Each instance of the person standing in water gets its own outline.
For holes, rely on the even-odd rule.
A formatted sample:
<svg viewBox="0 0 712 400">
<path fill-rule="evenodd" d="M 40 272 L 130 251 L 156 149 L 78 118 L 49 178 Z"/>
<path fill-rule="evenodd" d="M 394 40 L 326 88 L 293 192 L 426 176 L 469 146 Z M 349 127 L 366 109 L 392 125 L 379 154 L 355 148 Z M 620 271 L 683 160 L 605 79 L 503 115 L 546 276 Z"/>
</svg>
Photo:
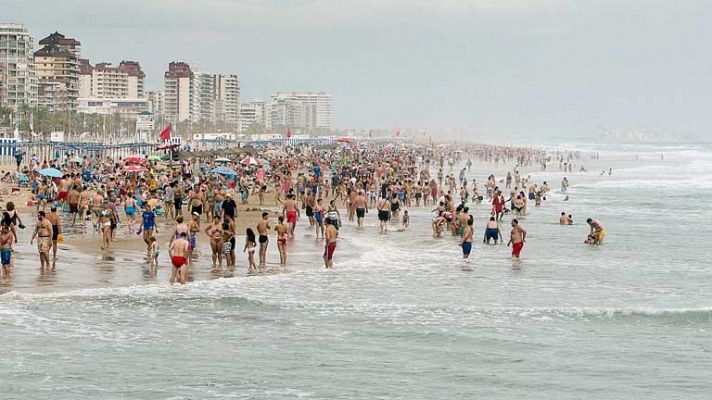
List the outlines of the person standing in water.
<svg viewBox="0 0 712 400">
<path fill-rule="evenodd" d="M 52 259 L 53 267 L 56 262 L 57 256 L 59 235 L 62 233 L 61 222 L 55 205 L 50 208 L 50 212 L 47 216 L 48 221 L 49 220 L 52 225 Z"/>
<path fill-rule="evenodd" d="M 51 237 L 52 235 L 52 227 L 51 222 L 47 219 L 44 211 L 38 211 L 38 221 L 31 239 L 30 244 L 32 245 L 36 237 L 38 241 L 37 245 L 41 263 L 41 269 L 48 268 L 50 267 L 49 252 L 52 245 Z"/>
<path fill-rule="evenodd" d="M 283 212 L 289 225 L 289 234 L 290 238 L 294 238 L 295 229 L 299 214 L 299 210 L 296 203 L 295 196 L 292 194 L 288 194 L 285 202 L 284 203 Z"/>
<path fill-rule="evenodd" d="M 503 240 L 499 226 L 499 224 L 495 217 L 490 217 L 485 230 L 483 242 L 490 245 L 490 242 L 493 238 L 495 246 L 499 239 L 502 244 Z"/>
<path fill-rule="evenodd" d="M 330 218 L 326 218 L 326 224 L 325 235 L 326 239 L 324 255 L 324 261 L 326 269 L 333 269 L 333 256 L 335 251 L 337 238 L 338 238 L 338 232 Z"/>
<path fill-rule="evenodd" d="M 524 245 L 527 232 L 524 228 L 523 229 L 516 218 L 511 221 L 512 230 L 510 234 L 510 241 L 508 242 L 508 246 L 512 245 L 512 259 L 519 259 Z"/>
<path fill-rule="evenodd" d="M 0 272 L 0 281 L 6 281 L 10 279 L 11 257 L 13 251 L 12 246 L 14 242 L 14 237 L 8 225 L 3 225 L 0 234 L 0 257 L 2 266 Z"/>
<path fill-rule="evenodd" d="M 266 253 L 268 246 L 269 240 L 268 233 L 270 229 L 269 220 L 269 215 L 267 212 L 263 212 L 261 216 L 261 220 L 257 224 L 256 228 L 258 232 L 259 236 L 259 263 L 260 269 L 266 265 Z"/>
<path fill-rule="evenodd" d="M 597 220 L 593 220 L 592 218 L 588 218 L 587 223 L 590 227 L 590 235 L 594 235 L 592 236 L 595 237 L 594 244 L 601 245 L 606 235 L 605 229 L 601 222 Z"/>
<path fill-rule="evenodd" d="M 368 212 L 367 201 L 363 190 L 359 190 L 357 196 L 355 197 L 353 205 L 354 205 L 357 219 L 357 225 L 359 228 L 363 228 L 363 221 L 366 213 Z"/>
<path fill-rule="evenodd" d="M 379 224 L 380 224 L 380 232 L 387 232 L 387 227 L 390 216 L 390 206 L 388 201 L 385 195 L 382 195 L 377 204 Z"/>
<path fill-rule="evenodd" d="M 288 228 L 284 223 L 284 217 L 280 216 L 278 219 L 278 223 L 274 230 L 278 233 L 277 244 L 280 256 L 280 265 L 282 266 L 286 265 L 287 257 L 286 245 L 287 243 L 287 238 L 289 230 Z"/>
<path fill-rule="evenodd" d="M 248 273 L 252 273 L 257 271 L 255 263 L 254 255 L 256 246 L 256 239 L 254 231 L 250 228 L 246 228 L 246 233 L 245 246 L 242 252 L 247 251 L 248 255 Z"/>
<path fill-rule="evenodd" d="M 464 228 L 460 245 L 462 248 L 463 254 L 463 258 L 468 259 L 472 249 L 473 231 L 473 222 L 474 218 L 470 215 L 467 221 L 467 224 Z"/>
<path fill-rule="evenodd" d="M 170 244 L 169 253 L 173 267 L 172 273 L 170 279 L 170 283 L 172 284 L 179 280 L 181 284 L 186 284 L 187 254 L 190 245 L 188 241 L 186 232 L 181 232 L 179 237 Z"/>
</svg>

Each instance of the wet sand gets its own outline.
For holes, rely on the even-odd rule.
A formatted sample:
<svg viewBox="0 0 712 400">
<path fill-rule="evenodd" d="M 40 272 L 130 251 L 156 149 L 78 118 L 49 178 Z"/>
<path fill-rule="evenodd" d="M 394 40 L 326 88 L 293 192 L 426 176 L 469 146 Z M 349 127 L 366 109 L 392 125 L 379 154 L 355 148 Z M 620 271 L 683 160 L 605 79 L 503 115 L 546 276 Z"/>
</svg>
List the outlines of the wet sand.
<svg viewBox="0 0 712 400">
<path fill-rule="evenodd" d="M 134 225 L 133 232 L 128 232 L 124 215 L 121 211 L 122 221 L 119 225 L 115 239 L 107 250 L 100 250 L 101 235 L 93 230 L 90 220 L 84 225 L 70 226 L 71 218 L 69 214 L 61 214 L 62 228 L 65 241 L 60 245 L 54 271 L 41 271 L 36 244 L 29 244 L 36 220 L 35 207 L 26 205 L 31 196 L 28 189 L 23 188 L 20 194 L 2 196 L 2 205 L 11 200 L 15 203 L 26 229 L 18 229 L 18 243 L 14 244 L 12 276 L 10 282 L 0 282 L 0 294 L 16 291 L 23 293 L 37 293 L 112 286 L 124 286 L 149 283 L 167 283 L 171 272 L 168 250 L 170 237 L 174 232 L 176 223 L 163 217 L 157 217 L 159 232 L 156 236 L 161 248 L 158 270 L 150 270 L 145 254 L 146 248 L 141 235 L 135 234 L 140 226 L 140 216 Z M 194 258 L 194 264 L 189 270 L 189 280 L 205 280 L 246 274 L 246 255 L 241 254 L 246 228 L 250 227 L 254 229 L 263 212 L 270 212 L 270 223 L 275 226 L 282 207 L 274 207 L 274 192 L 268 192 L 264 206 L 260 207 L 257 195 L 250 196 L 248 205 L 238 204 L 237 233 L 237 266 L 233 271 L 225 267 L 213 269 L 208 237 L 202 232 L 208 222 L 202 217 L 197 249 Z M 279 263 L 276 240 L 272 240 L 268 253 L 268 267 L 274 267 Z M 302 218 L 299 223 L 308 224 L 307 218 Z M 186 219 L 189 213 L 183 208 L 183 214 Z"/>
<path fill-rule="evenodd" d="M 175 222 L 157 216 L 159 231 L 157 235 L 161 251 L 158 270 L 150 270 L 145 254 L 146 248 L 141 235 L 135 234 L 140 225 L 140 216 L 132 234 L 128 232 L 123 211 L 115 239 L 107 250 L 100 250 L 101 236 L 93 230 L 88 220 L 86 227 L 70 227 L 70 214 L 61 214 L 65 242 L 60 245 L 55 271 L 41 271 L 36 245 L 31 246 L 29 242 L 35 222 L 35 207 L 27 207 L 26 203 L 30 198 L 29 189 L 23 189 L 20 194 L 3 196 L 2 205 L 9 200 L 14 201 L 27 228 L 18 232 L 19 243 L 14 244 L 12 277 L 10 281 L 0 283 L 0 295 L 10 292 L 31 293 L 64 292 L 73 290 L 151 284 L 167 284 L 171 271 L 168 249 L 169 240 L 174 231 Z M 189 281 L 207 280 L 247 275 L 247 255 L 243 253 L 245 230 L 249 227 L 254 229 L 263 211 L 270 212 L 270 223 L 274 228 L 283 206 L 275 206 L 274 189 L 270 188 L 264 198 L 264 205 L 260 207 L 258 195 L 250 195 L 248 205 L 240 204 L 239 196 L 232 195 L 238 204 L 236 266 L 234 270 L 224 268 L 212 268 L 211 252 L 207 236 L 202 231 L 208 223 L 203 215 L 193 263 L 188 270 Z M 297 227 L 297 239 L 288 241 L 289 260 L 287 270 L 291 272 L 306 268 L 323 268 L 321 256 L 323 241 L 315 239 L 313 228 L 308 227 L 308 220 L 303 212 Z M 474 175 L 481 189 L 487 177 L 491 172 L 503 177 L 515 165 L 501 163 L 497 165 L 473 160 L 472 172 L 468 176 Z M 279 256 L 276 244 L 276 235 L 272 231 L 267 256 L 269 273 L 284 271 L 279 269 Z M 366 229 L 378 234 L 378 225 L 373 211 L 366 216 Z M 337 205 L 342 214 L 342 221 L 348 225 L 356 225 L 347 221 L 347 215 L 341 199 L 337 199 Z M 523 177 L 529 171 L 535 171 L 537 166 L 520 169 Z M 490 205 L 485 202 L 473 208 L 489 210 Z M 451 172 L 446 165 L 444 170 L 457 176 L 459 169 L 454 168 Z M 419 232 L 429 237 L 430 230 Z M 325 197 L 323 204 L 327 205 L 330 197 Z M 184 206 L 183 214 L 187 219 L 188 213 Z"/>
</svg>

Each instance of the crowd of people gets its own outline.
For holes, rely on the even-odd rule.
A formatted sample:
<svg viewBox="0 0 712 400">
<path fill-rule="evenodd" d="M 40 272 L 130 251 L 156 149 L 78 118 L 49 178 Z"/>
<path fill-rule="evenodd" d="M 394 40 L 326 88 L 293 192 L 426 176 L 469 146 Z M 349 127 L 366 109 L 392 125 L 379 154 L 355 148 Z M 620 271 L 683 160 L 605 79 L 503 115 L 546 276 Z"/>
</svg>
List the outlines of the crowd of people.
<svg viewBox="0 0 712 400">
<path fill-rule="evenodd" d="M 116 159 L 66 154 L 64 158 L 40 162 L 34 157 L 22 168 L 28 177 L 37 218 L 30 242 L 36 242 L 42 269 L 55 270 L 58 245 L 63 239 L 63 225 L 97 234 L 100 252 L 110 249 L 120 229 L 141 237 L 145 245 L 146 261 L 153 269 L 162 263 L 159 225 L 169 234 L 167 251 L 173 270 L 169 281 L 186 283 L 188 269 L 201 261 L 194 249 L 203 233 L 209 244 L 213 268 L 235 268 L 238 264 L 236 253 L 240 246 L 247 255 L 246 266 L 249 274 L 267 269 L 267 247 L 272 235 L 276 236 L 280 267 L 287 264 L 287 242 L 294 239 L 303 213 L 316 237 L 324 242 L 323 262 L 326 268 L 332 268 L 341 225 L 351 223 L 362 230 L 368 213 L 375 210 L 380 232 L 409 229 L 411 216 L 408 209 L 422 207 L 432 209 L 432 236 L 441 238 L 446 231 L 458 238 L 465 259 L 470 256 L 475 239 L 474 220 L 469 208 L 491 206 L 491 216 L 484 226 L 483 243 L 504 244 L 501 224 L 506 214 L 511 214 L 511 229 L 507 245 L 512 247 L 512 258 L 519 259 L 528 233 L 519 221 L 527 215 L 529 201 L 537 208 L 551 190 L 546 182 L 537 184 L 519 174 L 521 169 L 545 168 L 558 161 L 560 170 L 572 171 L 572 155 L 552 155 L 537 149 L 499 146 L 449 145 L 392 143 L 369 145 L 347 144 L 276 149 L 252 149 L 250 153 L 243 152 L 234 160 L 216 155 L 164 161 L 158 156 L 138 155 Z M 25 228 L 13 202 L 8 202 L 3 213 L 0 243 L 4 278 L 9 276 L 13 243 L 17 242 L 17 229 Z M 467 179 L 474 161 L 510 169 L 506 176 L 496 177 L 493 173 L 483 182 Z M 586 243 L 602 244 L 605 231 L 599 221 L 588 219 L 591 231 Z M 573 223 L 573 217 L 563 212 L 559 223 L 566 225 Z M 245 216 L 255 212 L 260 213 L 255 222 Z M 569 182 L 565 177 L 560 189 L 565 193 Z M 277 220 L 274 225 L 270 218 L 276 208 Z M 59 174 L 46 175 L 46 170 L 55 170 Z M 456 176 L 456 166 L 464 166 Z"/>
</svg>

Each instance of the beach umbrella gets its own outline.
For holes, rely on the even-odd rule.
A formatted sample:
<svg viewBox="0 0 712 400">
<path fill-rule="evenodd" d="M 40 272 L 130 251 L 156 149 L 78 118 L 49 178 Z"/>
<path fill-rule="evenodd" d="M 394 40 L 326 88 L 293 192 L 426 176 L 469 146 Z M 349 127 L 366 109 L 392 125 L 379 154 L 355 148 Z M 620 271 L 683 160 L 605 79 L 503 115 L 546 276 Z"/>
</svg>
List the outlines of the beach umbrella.
<svg viewBox="0 0 712 400">
<path fill-rule="evenodd" d="M 213 173 L 230 176 L 235 176 L 236 172 L 233 170 L 229 168 L 222 166 L 218 166 L 209 172 Z"/>
<path fill-rule="evenodd" d="M 69 160 L 69 162 L 76 163 L 83 163 L 84 160 L 80 157 L 76 156 Z"/>
<path fill-rule="evenodd" d="M 147 171 L 147 168 L 137 165 L 132 165 L 128 166 L 125 166 L 122 171 L 125 172 L 138 172 Z"/>
<path fill-rule="evenodd" d="M 256 158 L 252 157 L 245 157 L 241 162 L 241 164 L 246 165 L 258 165 L 259 163 L 259 162 Z"/>
<path fill-rule="evenodd" d="M 46 168 L 38 171 L 40 175 L 47 176 L 53 178 L 61 178 L 65 175 L 62 172 L 55 168 Z"/>
<path fill-rule="evenodd" d="M 226 163 L 231 162 L 231 160 L 225 157 L 221 157 L 214 160 L 217 162 Z"/>
<path fill-rule="evenodd" d="M 124 161 L 124 162 L 131 163 L 141 163 L 143 160 L 143 156 L 139 155 L 132 155 L 130 156 L 125 158 Z"/>
<path fill-rule="evenodd" d="M 347 137 L 341 137 L 336 139 L 336 142 L 345 143 L 352 143 L 355 141 L 351 138 Z"/>
<path fill-rule="evenodd" d="M 161 160 L 161 157 L 157 155 L 152 155 L 147 158 L 150 161 L 157 161 Z"/>
</svg>

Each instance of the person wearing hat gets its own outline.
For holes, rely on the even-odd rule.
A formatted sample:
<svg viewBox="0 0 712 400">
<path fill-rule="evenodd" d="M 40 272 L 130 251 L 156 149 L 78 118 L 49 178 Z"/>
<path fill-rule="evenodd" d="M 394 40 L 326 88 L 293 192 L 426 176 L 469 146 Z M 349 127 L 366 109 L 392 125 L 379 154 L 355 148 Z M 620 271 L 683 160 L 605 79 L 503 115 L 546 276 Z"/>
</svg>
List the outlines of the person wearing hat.
<svg viewBox="0 0 712 400">
<path fill-rule="evenodd" d="M 226 193 L 225 196 L 225 200 L 223 201 L 222 208 L 224 215 L 228 216 L 235 221 L 236 217 L 236 210 L 237 206 L 235 201 L 232 199 L 232 195 L 230 193 Z"/>
</svg>

